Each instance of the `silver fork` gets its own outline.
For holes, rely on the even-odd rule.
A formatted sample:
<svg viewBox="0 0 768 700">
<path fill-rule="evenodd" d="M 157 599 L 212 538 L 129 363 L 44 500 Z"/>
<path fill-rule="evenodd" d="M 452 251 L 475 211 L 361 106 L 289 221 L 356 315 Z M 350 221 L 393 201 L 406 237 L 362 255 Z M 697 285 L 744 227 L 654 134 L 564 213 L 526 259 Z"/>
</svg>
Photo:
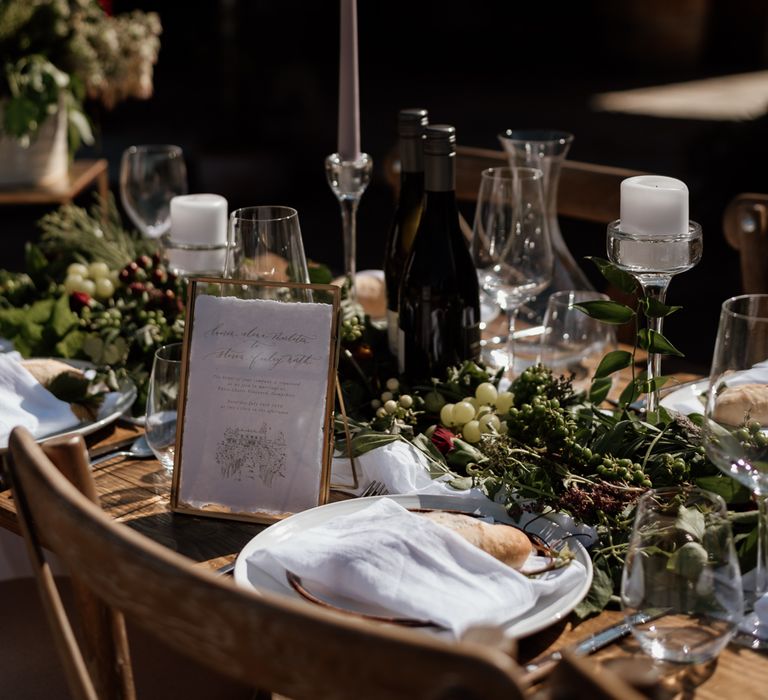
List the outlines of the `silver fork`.
<svg viewBox="0 0 768 700">
<path fill-rule="evenodd" d="M 370 482 L 370 483 L 361 494 L 360 497 L 367 497 L 372 496 L 387 495 L 389 492 L 386 486 L 381 482 L 375 480 Z"/>
</svg>

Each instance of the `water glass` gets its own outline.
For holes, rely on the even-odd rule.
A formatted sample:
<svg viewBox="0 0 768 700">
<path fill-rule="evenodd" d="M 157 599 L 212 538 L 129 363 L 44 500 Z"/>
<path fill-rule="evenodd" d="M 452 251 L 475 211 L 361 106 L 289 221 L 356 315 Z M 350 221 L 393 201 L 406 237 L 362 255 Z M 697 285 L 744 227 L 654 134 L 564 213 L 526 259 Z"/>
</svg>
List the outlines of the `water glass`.
<svg viewBox="0 0 768 700">
<path fill-rule="evenodd" d="M 181 371 L 182 343 L 175 343 L 159 347 L 155 354 L 148 390 L 145 427 L 147 441 L 159 462 L 169 471 L 173 470 L 176 438 L 178 396 Z"/>
<path fill-rule="evenodd" d="M 298 213 L 295 209 L 283 206 L 256 206 L 236 210 L 229 216 L 229 247 L 224 276 L 232 279 L 274 282 L 308 283 L 309 277 L 304 251 Z M 296 296 L 277 289 L 276 298 L 292 298 Z"/>
<path fill-rule="evenodd" d="M 587 388 L 594 372 L 603 356 L 615 346 L 616 340 L 613 328 L 608 325 L 590 317 L 573 306 L 587 301 L 610 300 L 607 295 L 591 291 L 571 291 L 567 290 L 554 293 L 549 297 L 544 317 L 539 356 L 539 362 L 549 367 L 557 375 L 563 374 L 572 376 L 575 389 Z"/>
<path fill-rule="evenodd" d="M 500 366 L 507 365 L 512 377 L 515 373 L 515 353 L 524 346 L 525 328 L 517 339 L 515 333 L 515 319 L 519 308 L 546 288 L 551 281 L 553 269 L 553 255 L 546 215 L 543 190 L 543 173 L 537 169 L 520 167 L 516 168 L 488 168 L 482 172 L 474 221 L 471 251 L 477 272 L 486 317 L 491 302 L 507 312 L 507 337 L 506 350 L 485 348 L 484 357 L 491 365 Z M 491 347 L 501 339 L 485 339 L 491 341 Z"/>
<path fill-rule="evenodd" d="M 753 294 L 733 297 L 723 302 L 712 362 L 704 425 L 704 444 L 708 457 L 724 473 L 753 492 L 758 508 L 757 555 L 753 589 L 748 592 L 747 608 L 750 613 L 741 624 L 736 643 L 755 649 L 768 650 L 768 295 Z"/>
<path fill-rule="evenodd" d="M 144 236 L 151 238 L 158 238 L 168 231 L 171 225 L 170 204 L 172 197 L 187 194 L 187 171 L 181 148 L 174 145 L 135 145 L 125 150 L 122 156 L 120 170 L 120 190 L 121 200 L 128 215 Z"/>
<path fill-rule="evenodd" d="M 622 607 L 631 630 L 644 652 L 658 660 L 680 663 L 701 663 L 713 659 L 728 644 L 743 616 L 743 598 L 740 572 L 725 504 L 720 496 L 694 487 L 671 487 L 649 491 L 639 499 L 622 578 L 621 593 Z M 651 618 L 642 624 L 632 617 L 640 612 Z"/>
</svg>

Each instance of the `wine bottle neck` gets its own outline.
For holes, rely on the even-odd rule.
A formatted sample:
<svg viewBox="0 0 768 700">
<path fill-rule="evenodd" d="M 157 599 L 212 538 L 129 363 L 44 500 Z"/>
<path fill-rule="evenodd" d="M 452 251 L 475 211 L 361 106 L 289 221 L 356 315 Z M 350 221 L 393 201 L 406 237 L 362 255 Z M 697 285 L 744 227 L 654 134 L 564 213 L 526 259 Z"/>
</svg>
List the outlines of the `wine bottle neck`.
<svg viewBox="0 0 768 700">
<path fill-rule="evenodd" d="M 423 139 L 420 135 L 415 137 L 401 137 L 400 144 L 401 173 L 419 173 L 424 171 Z"/>
<path fill-rule="evenodd" d="M 427 154 L 424 155 L 425 176 L 425 190 L 428 192 L 451 192 L 455 191 L 455 153 L 437 155 Z"/>
</svg>

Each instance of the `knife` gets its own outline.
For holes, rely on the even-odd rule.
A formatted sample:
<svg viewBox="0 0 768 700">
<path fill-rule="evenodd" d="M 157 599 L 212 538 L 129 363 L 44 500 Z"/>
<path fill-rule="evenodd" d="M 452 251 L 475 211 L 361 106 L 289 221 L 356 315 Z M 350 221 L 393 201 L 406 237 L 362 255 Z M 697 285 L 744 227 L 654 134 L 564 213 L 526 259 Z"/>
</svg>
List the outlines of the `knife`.
<svg viewBox="0 0 768 700">
<path fill-rule="evenodd" d="M 623 621 L 587 637 L 574 645 L 565 647 L 572 654 L 583 656 L 591 654 L 620 639 L 629 634 L 633 626 L 643 624 L 661 616 L 665 611 L 649 611 L 634 614 L 628 617 Z M 524 666 L 525 674 L 521 681 L 527 685 L 535 683 L 550 672 L 556 663 L 561 660 L 563 650 L 559 650 L 534 660 Z"/>
</svg>

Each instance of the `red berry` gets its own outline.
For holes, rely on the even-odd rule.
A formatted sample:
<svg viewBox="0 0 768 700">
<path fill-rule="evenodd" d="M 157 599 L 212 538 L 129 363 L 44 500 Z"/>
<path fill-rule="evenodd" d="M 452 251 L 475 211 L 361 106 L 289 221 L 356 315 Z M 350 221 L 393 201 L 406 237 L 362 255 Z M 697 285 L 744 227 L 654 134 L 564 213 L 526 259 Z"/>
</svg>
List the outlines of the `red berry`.
<svg viewBox="0 0 768 700">
<path fill-rule="evenodd" d="M 152 262 L 152 258 L 147 255 L 141 255 L 135 259 L 139 266 L 146 270 L 151 268 L 153 263 Z"/>
</svg>

